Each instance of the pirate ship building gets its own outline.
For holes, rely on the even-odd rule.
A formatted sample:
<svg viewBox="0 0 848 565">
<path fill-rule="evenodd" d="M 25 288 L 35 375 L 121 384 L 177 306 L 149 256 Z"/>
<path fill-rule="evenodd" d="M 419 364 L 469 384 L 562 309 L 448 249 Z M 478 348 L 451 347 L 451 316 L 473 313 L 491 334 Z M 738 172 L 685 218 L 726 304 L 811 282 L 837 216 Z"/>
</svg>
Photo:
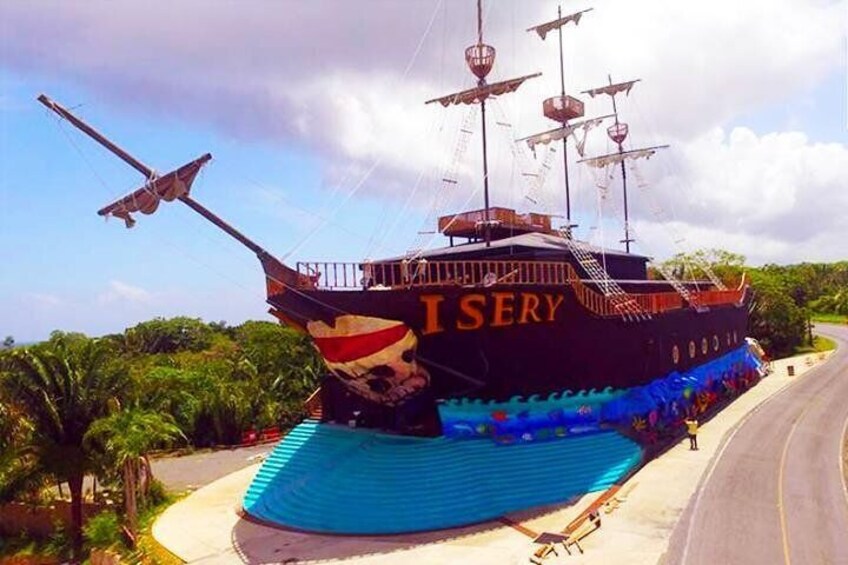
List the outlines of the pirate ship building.
<svg viewBox="0 0 848 565">
<path fill-rule="evenodd" d="M 482 16 L 478 6 L 478 40 L 464 52 L 467 66 L 477 79 L 475 87 L 428 101 L 445 105 L 480 105 L 484 195 L 483 208 L 439 217 L 437 229 L 451 240 L 447 247 L 413 252 L 401 257 L 355 263 L 304 262 L 289 267 L 192 198 L 192 180 L 212 157 L 208 154 L 162 176 L 134 158 L 57 103 L 42 95 L 39 100 L 145 175 L 145 186 L 101 209 L 99 215 L 119 217 L 131 228 L 134 213 L 153 214 L 161 201 L 179 200 L 256 253 L 266 276 L 269 311 L 283 323 L 310 334 L 329 371 L 312 404 L 320 402 L 323 419 L 408 434 L 437 436 L 442 433 L 438 402 L 458 398 L 504 401 L 516 396 L 546 395 L 567 390 L 629 389 L 675 371 L 685 371 L 718 358 L 738 346 L 747 326 L 747 288 L 726 289 L 716 277 L 706 284 L 682 283 L 667 274 L 666 280 L 650 280 L 647 269 L 648 257 L 632 253 L 633 234 L 628 214 L 627 163 L 653 156 L 661 147 L 627 148 L 628 125 L 620 121 L 615 96 L 629 92 L 637 81 L 614 83 L 585 91 L 589 96 L 610 96 L 614 110 L 610 115 L 583 120 L 584 102 L 566 93 L 562 59 L 562 27 L 580 21 L 584 10 L 529 29 L 543 38 L 556 29 L 560 39 L 561 93 L 544 101 L 543 114 L 558 124 L 554 129 L 523 139 L 530 147 L 562 140 L 565 187 L 565 225 L 555 230 L 551 214 L 520 214 L 512 209 L 490 205 L 487 145 L 487 100 L 513 92 L 540 73 L 490 83 L 487 79 L 497 57 L 495 48 L 483 42 Z M 573 238 L 566 141 L 573 136 L 582 155 L 586 132 L 611 117 L 614 123 L 606 130 L 618 151 L 581 160 L 582 165 L 608 170 L 620 167 L 624 210 L 624 252 L 599 248 Z"/>
<path fill-rule="evenodd" d="M 629 219 L 627 175 L 638 175 L 637 161 L 650 158 L 663 147 L 628 148 L 628 126 L 619 118 L 616 97 L 630 92 L 637 81 L 613 82 L 583 92 L 591 97 L 610 96 L 611 115 L 585 118 L 583 101 L 566 93 L 562 53 L 562 27 L 579 21 L 588 9 L 529 28 L 541 38 L 556 30 L 560 47 L 560 94 L 543 101 L 543 114 L 557 123 L 554 128 L 518 141 L 534 149 L 562 141 L 566 224 L 555 229 L 553 216 L 490 205 L 486 103 L 516 90 L 539 73 L 489 83 L 497 51 L 483 42 L 482 10 L 477 0 L 477 42 L 465 50 L 466 64 L 477 79 L 475 87 L 429 101 L 446 106 L 479 106 L 482 132 L 483 208 L 438 217 L 438 231 L 449 239 L 449 245 L 435 249 L 421 248 L 398 257 L 355 263 L 303 262 L 288 266 L 191 197 L 193 180 L 211 157 L 209 153 L 167 174 L 159 174 L 123 150 L 44 94 L 38 99 L 144 175 L 144 186 L 98 211 L 134 225 L 133 213 L 153 214 L 162 201 L 179 200 L 255 253 L 264 271 L 270 313 L 285 324 L 308 334 L 326 363 L 327 375 L 306 405 L 314 417 L 291 431 L 264 463 L 244 499 L 244 509 L 254 518 L 301 529 L 340 533 L 392 533 L 448 527 L 494 518 L 510 511 L 558 501 L 611 485 L 641 460 L 640 440 L 654 441 L 658 432 L 678 426 L 685 412 L 703 411 L 724 395 L 734 395 L 756 381 L 757 362 L 744 344 L 750 293 L 744 284 L 729 290 L 707 269 L 708 282 L 681 282 L 657 265 L 665 280 L 648 277 L 648 257 L 630 252 L 635 236 Z M 624 250 L 603 249 L 574 239 L 567 148 L 571 138 L 584 166 L 620 176 L 624 218 Z M 591 158 L 584 155 L 587 132 L 611 119 L 607 132 L 617 151 Z M 498 444 L 516 444 L 506 458 Z"/>
</svg>

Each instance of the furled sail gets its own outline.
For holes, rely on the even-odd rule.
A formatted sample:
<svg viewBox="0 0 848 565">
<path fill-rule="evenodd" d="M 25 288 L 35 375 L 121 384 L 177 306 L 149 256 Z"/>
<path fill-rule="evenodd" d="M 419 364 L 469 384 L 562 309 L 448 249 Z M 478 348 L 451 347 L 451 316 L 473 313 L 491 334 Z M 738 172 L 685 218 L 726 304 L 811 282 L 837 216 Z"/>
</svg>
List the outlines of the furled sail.
<svg viewBox="0 0 848 565">
<path fill-rule="evenodd" d="M 658 149 L 667 148 L 667 145 L 621 152 L 599 156 L 579 161 L 580 163 L 584 163 L 589 166 L 597 168 L 603 168 L 609 165 L 620 163 L 628 159 L 633 160 L 643 158 L 648 159 L 656 153 Z"/>
<path fill-rule="evenodd" d="M 546 40 L 546 35 L 551 31 L 560 28 L 568 23 L 573 21 L 575 25 L 578 25 L 583 14 L 593 9 L 591 8 L 574 13 L 543 24 L 529 28 L 525 31 L 534 31 L 539 35 L 542 40 Z"/>
<path fill-rule="evenodd" d="M 128 228 L 134 226 L 135 222 L 130 213 L 140 212 L 146 214 L 153 214 L 158 207 L 160 200 L 170 201 L 188 195 L 196 176 L 200 170 L 211 158 L 211 154 L 207 154 L 167 174 L 150 179 L 143 187 L 99 210 L 98 214 L 102 216 L 113 216 L 123 219 Z"/>
<path fill-rule="evenodd" d="M 614 115 L 610 114 L 570 124 L 518 140 L 519 141 L 525 141 L 531 150 L 535 150 L 535 146 L 539 144 L 548 144 L 553 141 L 557 141 L 567 137 L 572 134 L 577 141 L 578 152 L 583 156 L 583 148 L 585 144 L 586 136 L 589 130 L 601 124 L 603 120 Z M 577 139 L 576 131 L 583 130 L 583 139 Z"/>
<path fill-rule="evenodd" d="M 635 80 L 612 84 L 584 91 L 582 91 L 594 98 L 596 95 L 605 94 L 612 96 L 622 92 L 628 94 L 636 82 L 639 82 L 640 78 Z"/>
<path fill-rule="evenodd" d="M 542 72 L 533 74 L 491 84 L 485 84 L 463 91 L 427 101 L 426 104 L 437 102 L 446 107 L 450 105 L 469 104 L 473 104 L 481 102 L 491 96 L 496 96 L 512 92 L 518 89 L 525 80 L 541 76 Z"/>
</svg>

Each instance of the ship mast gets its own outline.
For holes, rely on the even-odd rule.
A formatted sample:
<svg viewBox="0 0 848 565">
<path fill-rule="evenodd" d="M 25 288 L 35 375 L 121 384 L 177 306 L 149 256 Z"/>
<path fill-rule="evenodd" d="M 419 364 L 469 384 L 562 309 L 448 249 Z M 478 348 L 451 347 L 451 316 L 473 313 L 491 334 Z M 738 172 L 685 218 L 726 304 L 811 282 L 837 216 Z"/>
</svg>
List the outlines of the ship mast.
<svg viewBox="0 0 848 565">
<path fill-rule="evenodd" d="M 162 200 L 167 201 L 179 200 L 256 254 L 266 274 L 269 284 L 289 285 L 294 283 L 297 273 L 285 265 L 270 253 L 205 207 L 190 196 L 191 186 L 204 165 L 213 158 L 207 153 L 173 171 L 161 175 L 137 159 L 57 102 L 42 94 L 36 98 L 39 102 L 63 118 L 145 176 L 145 185 L 132 193 L 113 202 L 98 210 L 98 214 L 105 217 L 112 216 L 122 219 L 128 228 L 133 227 L 136 222 L 132 214 L 138 212 L 145 214 L 154 214 Z"/>
<path fill-rule="evenodd" d="M 471 70 L 478 78 L 478 87 L 486 86 L 485 78 L 493 66 L 495 54 L 495 49 L 491 46 L 483 44 L 482 37 L 482 0 L 477 0 L 477 20 L 478 40 L 476 45 L 466 49 L 466 60 Z M 483 162 L 484 202 L 484 227 L 486 246 L 491 246 L 491 225 L 489 197 L 489 181 L 487 155 L 487 140 L 486 101 L 484 97 L 481 101 L 482 152 Z"/>
<path fill-rule="evenodd" d="M 573 225 L 571 219 L 570 194 L 567 149 L 567 137 L 562 138 L 563 150 L 563 160 L 564 178 L 566 197 L 566 225 L 567 233 L 570 237 Z M 560 68 L 561 97 L 565 97 L 564 60 L 562 30 L 562 26 L 558 26 L 558 33 L 559 55 Z M 557 15 L 560 20 L 562 16 L 561 5 L 558 5 L 558 10 Z"/>
<path fill-rule="evenodd" d="M 528 32 L 535 31 L 543 41 L 549 32 L 556 28 L 558 35 L 561 91 L 560 96 L 548 99 L 543 104 L 543 113 L 548 118 L 561 123 L 563 128 L 569 127 L 568 120 L 584 116 L 583 103 L 577 98 L 566 96 L 565 85 L 563 39 L 562 27 L 573 21 L 576 27 L 584 13 L 592 10 L 591 8 L 562 17 L 562 5 L 558 6 L 557 19 L 529 28 Z M 568 134 L 562 136 L 564 181 L 566 200 L 566 221 L 565 232 L 567 237 L 572 237 L 572 228 L 577 227 L 571 220 L 570 184 L 568 166 L 567 144 Z"/>
<path fill-rule="evenodd" d="M 612 101 L 614 124 L 606 130 L 611 140 L 617 144 L 617 154 L 612 154 L 595 157 L 581 161 L 591 166 L 600 168 L 615 163 L 620 163 L 622 177 L 624 212 L 624 239 L 619 241 L 625 244 L 625 251 L 630 254 L 630 244 L 635 241 L 630 235 L 629 214 L 627 188 L 627 176 L 624 161 L 628 159 L 649 158 L 659 149 L 668 147 L 668 145 L 625 151 L 623 145 L 629 133 L 629 128 L 628 124 L 620 122 L 617 110 L 616 95 L 623 92 L 628 96 L 635 83 L 642 79 L 637 79 L 620 83 L 613 83 L 610 75 L 608 75 L 608 85 L 583 92 L 594 98 L 598 94 L 608 94 Z"/>
<path fill-rule="evenodd" d="M 614 125 L 608 128 L 608 136 L 617 144 L 619 156 L 623 154 L 623 142 L 626 138 L 628 134 L 628 125 L 620 123 L 618 115 L 615 95 L 614 91 L 610 96 L 612 102 L 614 118 Z M 630 236 L 629 229 L 629 220 L 626 169 L 623 158 L 620 163 L 622 177 L 623 193 L 624 215 L 624 232 L 625 236 L 621 243 L 625 243 L 626 253 L 630 253 L 630 243 L 634 241 Z M 613 85 L 611 75 L 608 75 L 609 86 Z"/>
<path fill-rule="evenodd" d="M 470 70 L 477 78 L 477 86 L 474 88 L 427 101 L 427 104 L 437 102 L 446 107 L 455 104 L 468 104 L 479 103 L 481 107 L 484 197 L 484 220 L 478 223 L 478 227 L 482 227 L 487 248 L 491 245 L 491 227 L 500 223 L 490 217 L 489 190 L 489 180 L 487 154 L 486 103 L 487 98 L 515 91 L 524 81 L 542 75 L 537 73 L 491 84 L 487 83 L 486 79 L 494 64 L 496 52 L 495 48 L 483 43 L 482 8 L 482 0 L 477 0 L 477 43 L 465 49 L 465 59 Z"/>
</svg>

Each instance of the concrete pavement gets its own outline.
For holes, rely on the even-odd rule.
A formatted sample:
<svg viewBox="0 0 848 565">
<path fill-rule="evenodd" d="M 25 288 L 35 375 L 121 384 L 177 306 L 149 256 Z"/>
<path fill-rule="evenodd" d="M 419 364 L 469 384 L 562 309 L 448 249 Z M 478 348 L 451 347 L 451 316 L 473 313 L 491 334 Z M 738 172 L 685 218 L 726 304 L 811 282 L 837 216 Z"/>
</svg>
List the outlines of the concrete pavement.
<svg viewBox="0 0 848 565">
<path fill-rule="evenodd" d="M 237 514 L 242 497 L 259 465 L 253 465 L 202 488 L 166 510 L 153 526 L 153 534 L 160 543 L 185 561 L 195 563 L 274 563 L 345 560 L 353 563 L 394 564 L 401 560 L 417 563 L 526 564 L 535 547 L 520 527 L 537 532 L 560 530 L 600 494 L 587 495 L 571 503 L 509 516 L 520 528 L 496 522 L 435 533 L 372 537 L 327 536 L 279 530 L 243 520 Z M 792 383 L 816 378 L 817 371 L 801 376 L 822 360 L 816 354 L 774 362 L 774 373 L 737 399 L 724 410 L 702 426 L 699 436 L 700 452 L 688 451 L 688 441 L 675 446 L 640 469 L 623 488 L 630 491 L 627 500 L 610 514 L 602 514 L 603 527 L 584 540 L 585 555 L 551 557 L 545 563 L 657 563 L 663 559 L 675 526 L 697 489 L 703 475 L 712 471 L 711 461 L 740 423 L 767 400 Z M 786 367 L 792 364 L 797 376 L 788 378 Z"/>
<path fill-rule="evenodd" d="M 720 563 L 848 563 L 848 499 L 845 492 L 842 453 L 848 407 L 848 327 L 828 326 L 821 332 L 840 341 L 840 348 L 829 363 L 812 378 L 803 380 L 786 393 L 775 397 L 754 414 L 739 429 L 721 457 L 716 459 L 705 481 L 675 529 L 667 562 L 689 565 Z"/>
</svg>

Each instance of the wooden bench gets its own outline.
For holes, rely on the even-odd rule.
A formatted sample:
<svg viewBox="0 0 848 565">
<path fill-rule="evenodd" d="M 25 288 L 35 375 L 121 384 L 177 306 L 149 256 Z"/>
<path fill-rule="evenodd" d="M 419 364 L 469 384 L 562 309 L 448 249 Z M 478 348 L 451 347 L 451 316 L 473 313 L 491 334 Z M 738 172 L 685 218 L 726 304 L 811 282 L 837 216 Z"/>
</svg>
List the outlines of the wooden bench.
<svg viewBox="0 0 848 565">
<path fill-rule="evenodd" d="M 576 546 L 582 555 L 584 551 L 580 543 L 583 539 L 601 527 L 601 518 L 598 511 L 586 516 L 581 523 L 576 526 L 570 533 L 562 532 L 544 532 L 535 538 L 534 542 L 542 545 L 533 554 L 530 558 L 531 563 L 538 565 L 542 565 L 542 561 L 553 555 L 559 555 L 556 549 L 556 544 L 561 544 L 568 555 L 572 555 L 570 546 Z"/>
<path fill-rule="evenodd" d="M 567 534 L 570 534 L 583 524 L 590 515 L 597 514 L 600 508 L 617 495 L 621 487 L 620 485 L 613 485 L 602 494 L 585 509 L 580 515 L 567 525 L 563 532 Z"/>
<path fill-rule="evenodd" d="M 567 540 L 562 544 L 570 556 L 569 546 L 573 545 L 576 546 L 580 553 L 584 553 L 582 546 L 580 545 L 580 541 L 601 527 L 601 519 L 600 514 L 597 510 L 593 513 L 588 515 L 584 521 L 573 531 L 567 535 Z"/>
<path fill-rule="evenodd" d="M 556 543 L 562 543 L 565 549 L 565 543 L 568 538 L 568 535 L 558 532 L 543 532 L 536 537 L 533 541 L 542 545 L 533 554 L 529 559 L 533 563 L 537 565 L 542 565 L 541 561 L 548 558 L 552 554 L 559 555 L 556 549 Z M 566 551 L 570 554 L 570 552 L 566 547 Z"/>
<path fill-rule="evenodd" d="M 541 545 L 529 559 L 533 563 L 538 565 L 553 554 L 557 556 L 556 545 L 560 543 L 567 553 L 571 555 L 570 546 L 576 546 L 580 553 L 584 553 L 580 542 L 589 535 L 601 527 L 600 511 L 602 507 L 607 515 L 624 502 L 637 483 L 632 482 L 625 489 L 621 489 L 621 485 L 613 485 L 593 502 L 560 532 L 544 532 L 538 535 L 533 542 Z"/>
<path fill-rule="evenodd" d="M 622 503 L 626 502 L 628 495 L 638 483 L 632 482 L 616 493 L 604 503 L 604 513 L 609 514 L 618 508 Z"/>
</svg>

